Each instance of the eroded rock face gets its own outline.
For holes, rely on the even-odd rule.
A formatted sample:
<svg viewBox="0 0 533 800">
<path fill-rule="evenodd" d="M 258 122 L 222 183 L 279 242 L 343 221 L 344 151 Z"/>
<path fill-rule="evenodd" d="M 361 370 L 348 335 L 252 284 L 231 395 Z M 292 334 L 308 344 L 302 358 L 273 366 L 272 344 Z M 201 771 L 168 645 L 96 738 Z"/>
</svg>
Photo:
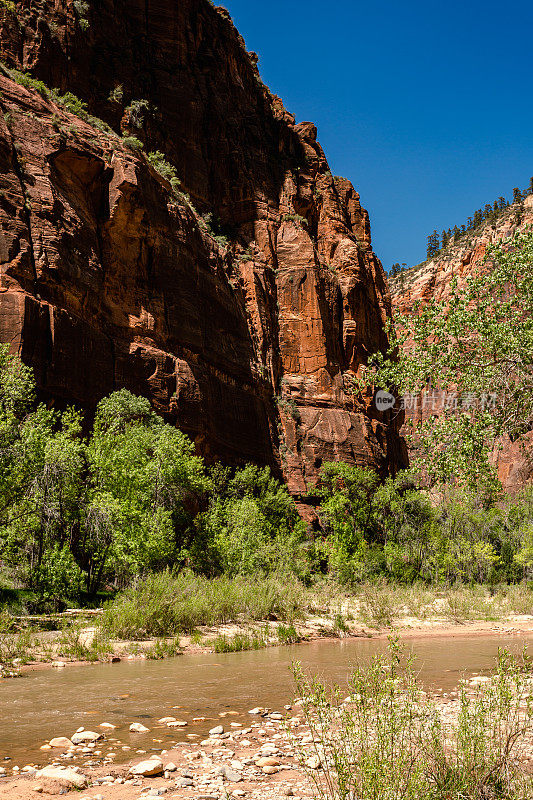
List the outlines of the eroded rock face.
<svg viewBox="0 0 533 800">
<path fill-rule="evenodd" d="M 406 271 L 390 282 L 392 300 L 394 312 L 406 314 L 411 312 L 416 301 L 426 302 L 432 299 L 439 301 L 447 299 L 452 278 L 457 278 L 459 285 L 482 266 L 489 245 L 496 244 L 533 225 L 533 195 L 529 195 L 522 203 L 511 205 L 493 224 L 486 224 L 474 234 L 461 240 L 459 244 L 448 247 L 444 254 Z M 503 486 L 512 494 L 533 480 L 533 467 L 529 453 L 533 446 L 533 436 L 524 446 L 507 438 L 498 443 L 492 458 Z M 419 404 L 416 410 L 407 410 L 405 415 L 419 419 L 425 414 L 439 413 L 439 405 L 425 409 Z"/>
<path fill-rule="evenodd" d="M 148 13 L 144 0 L 92 0 L 83 20 L 71 3 L 60 0 L 18 0 L 18 19 L 2 11 L 0 41 L 7 66 L 27 69 L 46 84 L 76 94 L 117 132 L 141 138 L 147 151 L 161 150 L 176 169 L 190 202 L 154 170 L 140 151 L 131 150 L 117 137 L 12 81 L 7 73 L 1 78 L 0 157 L 1 290 L 0 333 L 34 368 L 43 397 L 93 408 L 102 396 L 122 386 L 149 397 L 159 412 L 192 436 L 203 455 L 233 463 L 249 460 L 283 471 L 292 491 L 306 499 L 323 461 L 339 458 L 375 468 L 382 474 L 406 463 L 397 424 L 374 408 L 369 397 L 354 395 L 350 386 L 369 353 L 388 346 L 384 325 L 390 313 L 390 299 L 382 267 L 372 250 L 368 217 L 350 181 L 332 177 L 313 124 L 296 122 L 260 81 L 254 55 L 248 54 L 227 13 L 204 0 L 156 0 Z"/>
</svg>

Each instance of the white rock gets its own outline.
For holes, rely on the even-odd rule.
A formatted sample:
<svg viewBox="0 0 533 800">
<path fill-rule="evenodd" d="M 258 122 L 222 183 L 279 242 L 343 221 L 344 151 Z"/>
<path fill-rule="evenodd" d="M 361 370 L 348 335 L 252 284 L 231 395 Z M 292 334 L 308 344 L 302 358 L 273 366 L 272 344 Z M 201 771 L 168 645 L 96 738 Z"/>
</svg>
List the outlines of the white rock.
<svg viewBox="0 0 533 800">
<path fill-rule="evenodd" d="M 134 775 L 138 775 L 146 777 L 156 776 L 163 773 L 164 769 L 162 760 L 157 756 L 153 756 L 150 758 L 140 762 L 130 768 L 130 774 Z"/>
<path fill-rule="evenodd" d="M 59 766 L 48 766 L 38 771 L 37 776 L 56 780 L 63 781 L 79 789 L 84 788 L 88 785 L 88 781 L 85 775 L 76 771 L 72 768 Z"/>
<path fill-rule="evenodd" d="M 209 734 L 210 736 L 215 735 L 220 735 L 224 733 L 224 729 L 222 725 L 218 725 L 209 730 Z"/>
<path fill-rule="evenodd" d="M 101 733 L 97 732 L 82 730 L 83 731 L 77 732 L 73 735 L 71 740 L 73 744 L 84 744 L 93 743 L 103 738 L 103 736 Z"/>
<path fill-rule="evenodd" d="M 321 760 L 319 756 L 315 754 L 309 758 L 304 762 L 307 767 L 314 770 L 314 769 L 318 769 L 321 765 Z"/>
<path fill-rule="evenodd" d="M 175 717 L 167 716 L 169 717 L 164 717 L 158 720 L 159 723 L 163 723 L 164 724 L 177 721 Z"/>
<path fill-rule="evenodd" d="M 100 723 L 99 727 L 112 730 L 116 729 L 117 727 L 116 725 L 106 722 L 102 722 L 104 723 Z"/>
<path fill-rule="evenodd" d="M 72 741 L 66 737 L 57 737 L 50 740 L 49 745 L 52 748 L 67 748 L 72 746 Z"/>
<path fill-rule="evenodd" d="M 148 728 L 140 723 L 132 723 L 129 727 L 130 732 L 135 732 L 140 733 L 149 732 L 149 728 Z"/>
</svg>

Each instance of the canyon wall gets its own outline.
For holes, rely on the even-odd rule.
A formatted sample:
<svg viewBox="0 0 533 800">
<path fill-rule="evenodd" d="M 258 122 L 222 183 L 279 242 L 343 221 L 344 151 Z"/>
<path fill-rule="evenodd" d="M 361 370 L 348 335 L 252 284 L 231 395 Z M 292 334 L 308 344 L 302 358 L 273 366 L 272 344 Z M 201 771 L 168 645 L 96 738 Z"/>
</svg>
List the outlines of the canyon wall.
<svg viewBox="0 0 533 800">
<path fill-rule="evenodd" d="M 372 249 L 368 215 L 350 181 L 333 177 L 312 123 L 298 123 L 260 80 L 255 53 L 248 53 L 227 12 L 205 0 L 90 0 L 16 0 L 16 13 L 0 9 L 1 89 L 0 144 L 0 336 L 34 368 L 41 398 L 60 404 L 74 402 L 91 411 L 102 396 L 122 386 L 149 397 L 160 414 L 189 434 L 207 459 L 267 464 L 285 477 L 293 494 L 305 503 L 323 461 L 339 459 L 375 468 L 382 475 L 407 463 L 397 419 L 376 410 L 370 397 L 352 392 L 353 380 L 371 352 L 387 349 L 386 321 L 392 310 L 383 268 Z M 74 95 L 58 99 L 35 81 Z M 162 155 L 175 171 L 182 185 L 160 164 Z M 27 71 L 34 80 L 30 82 L 12 69 Z"/>
<path fill-rule="evenodd" d="M 495 221 L 483 224 L 476 230 L 467 232 L 458 242 L 449 245 L 435 257 L 421 264 L 406 270 L 390 281 L 391 296 L 395 313 L 410 314 L 416 301 L 426 302 L 430 300 L 445 301 L 448 295 L 452 278 L 457 278 L 459 285 L 481 268 L 489 246 L 503 241 L 533 225 L 533 195 L 529 194 L 521 203 L 514 203 L 501 213 Z M 508 492 L 515 492 L 533 479 L 533 467 L 529 455 L 525 455 L 523 446 L 506 438 L 498 443 L 493 455 L 493 462 L 497 467 L 499 478 Z M 433 413 L 433 409 L 423 409 L 419 403 L 417 409 L 406 409 L 406 417 L 418 419 L 425 413 Z M 533 436 L 526 443 L 526 452 L 532 451 Z"/>
</svg>

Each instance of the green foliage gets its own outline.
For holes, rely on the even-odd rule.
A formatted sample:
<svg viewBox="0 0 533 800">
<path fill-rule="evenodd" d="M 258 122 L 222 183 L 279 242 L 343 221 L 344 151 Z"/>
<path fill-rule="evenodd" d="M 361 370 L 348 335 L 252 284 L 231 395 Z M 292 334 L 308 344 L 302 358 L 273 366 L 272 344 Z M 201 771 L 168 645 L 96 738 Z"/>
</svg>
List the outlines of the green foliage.
<svg viewBox="0 0 533 800">
<path fill-rule="evenodd" d="M 174 192 L 178 192 L 181 182 L 178 177 L 175 167 L 166 160 L 164 154 L 159 151 L 154 151 L 147 154 L 147 161 L 162 177 L 170 183 Z"/>
<path fill-rule="evenodd" d="M 122 142 L 124 146 L 129 148 L 133 150 L 142 150 L 144 146 L 142 142 L 136 137 L 132 136 L 126 136 L 122 138 Z"/>
<path fill-rule="evenodd" d="M 329 571 L 341 584 L 354 588 L 363 580 L 383 577 L 395 582 L 410 583 L 421 580 L 432 584 L 515 582 L 528 575 L 533 565 L 531 554 L 533 511 L 533 491 L 527 490 L 515 497 L 487 503 L 486 494 L 450 487 L 437 504 L 431 501 L 426 491 L 418 489 L 411 473 L 403 473 L 380 484 L 373 472 L 339 463 L 323 464 L 318 492 L 321 500 L 319 515 L 324 538 L 315 544 L 316 550 L 327 563 Z M 393 621 L 391 615 L 396 604 L 393 596 L 387 598 L 380 592 L 369 591 L 361 604 L 367 620 Z"/>
<path fill-rule="evenodd" d="M 150 110 L 150 105 L 148 101 L 144 99 L 140 99 L 136 100 L 133 100 L 125 110 L 128 115 L 132 125 L 137 128 L 142 128 L 146 114 Z"/>
<path fill-rule="evenodd" d="M 298 695 L 303 698 L 303 714 L 311 735 L 313 752 L 318 755 L 322 768 L 308 771 L 318 800 L 365 800 L 369 798 L 389 798 L 396 800 L 448 800 L 452 798 L 526 800 L 532 789 L 531 777 L 526 777 L 521 761 L 527 756 L 533 725 L 533 706 L 523 662 L 514 659 L 505 651 L 500 652 L 497 668 L 488 683 L 475 690 L 461 686 L 457 718 L 448 719 L 435 704 L 428 700 L 417 680 L 413 659 L 406 656 L 391 639 L 387 656 L 376 656 L 369 665 L 356 668 L 348 680 L 349 700 L 342 701 L 347 689 L 329 689 L 317 679 L 308 679 L 297 664 L 295 670 Z M 304 765 L 309 751 L 301 751 L 301 760 Z"/>
<path fill-rule="evenodd" d="M 435 257 L 451 243 L 456 244 L 468 235 L 485 224 L 494 224 L 503 213 L 513 204 L 520 204 L 528 195 L 533 193 L 533 185 L 530 180 L 529 186 L 523 191 L 516 187 L 513 190 L 513 198 L 511 202 L 500 196 L 493 204 L 487 203 L 483 209 L 477 209 L 462 227 L 455 225 L 453 229 L 443 230 L 440 236 L 436 230 L 427 238 L 427 259 Z"/>
<path fill-rule="evenodd" d="M 251 634 L 243 633 L 238 633 L 229 638 L 223 634 L 216 637 L 213 643 L 213 648 L 216 653 L 224 653 L 239 652 L 251 650 L 258 650 L 267 646 L 267 641 L 261 631 L 255 631 Z"/>
<path fill-rule="evenodd" d="M 281 216 L 282 221 L 290 221 L 302 226 L 307 227 L 308 225 L 308 220 L 304 216 L 294 213 L 286 213 Z"/>
<path fill-rule="evenodd" d="M 10 70 L 10 74 L 13 80 L 20 85 L 28 89 L 32 89 L 39 93 L 44 99 L 49 99 L 51 93 L 48 87 L 41 81 L 33 78 L 29 73 L 20 71 L 15 69 Z"/>
<path fill-rule="evenodd" d="M 122 103 L 124 93 L 122 83 L 113 88 L 109 95 L 108 100 L 115 103 Z"/>
<path fill-rule="evenodd" d="M 85 0 L 74 0 L 73 5 L 78 22 L 79 25 L 82 30 L 85 31 L 89 28 L 90 24 L 87 16 L 90 7 L 88 2 Z"/>
<path fill-rule="evenodd" d="M 229 246 L 229 238 L 224 234 L 220 220 L 211 213 L 202 214 L 201 221 L 201 225 L 217 242 L 219 246 L 225 248 Z"/>
<path fill-rule="evenodd" d="M 421 451 L 418 463 L 430 484 L 457 483 L 478 487 L 482 484 L 489 495 L 498 487 L 488 457 L 502 435 L 507 435 L 514 441 L 523 439 L 533 425 L 533 320 L 531 313 L 533 298 L 533 231 L 526 231 L 499 245 L 489 248 L 485 265 L 462 285 L 453 279 L 447 300 L 415 304 L 412 314 L 399 316 L 395 332 L 391 330 L 391 345 L 388 355 L 376 354 L 371 360 L 368 382 L 388 389 L 395 387 L 403 394 L 418 395 L 430 386 L 436 391 L 453 389 L 460 401 L 437 415 L 431 415 L 416 427 L 414 443 L 420 443 Z"/>
<path fill-rule="evenodd" d="M 123 639 L 131 639 L 173 635 L 182 632 L 193 632 L 197 626 L 221 624 L 243 621 L 263 620 L 272 616 L 289 620 L 301 615 L 303 608 L 303 589 L 296 581 L 290 583 L 278 577 L 258 578 L 253 581 L 238 577 L 233 579 L 224 576 L 209 580 L 186 570 L 175 576 L 167 571 L 136 579 L 132 585 L 113 600 L 105 610 L 102 625 L 108 635 Z"/>
<path fill-rule="evenodd" d="M 209 508 L 197 518 L 197 535 L 194 548 L 191 552 L 192 563 L 202 564 L 203 570 L 233 576 L 260 573 L 267 574 L 274 571 L 294 572 L 305 578 L 307 569 L 305 534 L 305 525 L 298 516 L 295 505 L 286 488 L 272 477 L 269 469 L 248 465 L 223 485 L 218 485 L 218 493 L 213 498 Z"/>
<path fill-rule="evenodd" d="M 0 11 L 6 11 L 13 15 L 16 15 L 16 6 L 12 0 L 0 0 Z"/>
</svg>

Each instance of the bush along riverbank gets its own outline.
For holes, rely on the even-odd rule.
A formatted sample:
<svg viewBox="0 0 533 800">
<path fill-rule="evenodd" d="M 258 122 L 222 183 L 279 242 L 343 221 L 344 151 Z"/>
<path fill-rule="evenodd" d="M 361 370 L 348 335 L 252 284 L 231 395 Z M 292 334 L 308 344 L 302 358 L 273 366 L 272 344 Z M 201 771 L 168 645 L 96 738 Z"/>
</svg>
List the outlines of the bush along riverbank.
<svg viewBox="0 0 533 800">
<path fill-rule="evenodd" d="M 533 633 L 533 592 L 527 584 L 494 588 L 480 586 L 443 588 L 372 583 L 361 584 L 355 593 L 327 579 L 308 587 L 287 575 L 206 579 L 186 571 L 175 575 L 166 570 L 136 581 L 101 609 L 83 610 L 37 617 L 1 615 L 0 660 L 3 677 L 16 676 L 26 667 L 50 664 L 58 667 L 71 663 L 105 661 L 128 658 L 162 659 L 188 651 L 234 652 L 308 641 L 322 637 L 381 636 L 395 629 L 401 636 L 522 633 Z"/>
<path fill-rule="evenodd" d="M 242 715 L 230 709 L 208 720 L 169 710 L 168 716 L 142 724 L 127 720 L 117 726 L 101 720 L 90 730 L 58 730 L 55 737 L 41 745 L 41 762 L 0 767 L 0 799 L 5 800 L 30 800 L 36 793 L 63 793 L 70 797 L 131 800 L 156 796 L 217 798 L 224 797 L 276 800 L 287 797 L 359 800 L 374 798 L 449 800 L 453 798 L 525 800 L 532 796 L 533 786 L 531 778 L 533 735 L 532 681 L 527 660 L 501 652 L 493 674 L 462 681 L 448 697 L 429 694 L 418 684 L 416 664 L 392 638 L 387 652 L 351 672 L 343 689 L 326 685 L 294 666 L 297 700 L 270 710 L 259 706 Z M 161 747 L 162 730 L 193 730 L 181 741 Z M 193 731 L 204 730 L 205 739 Z"/>
</svg>

